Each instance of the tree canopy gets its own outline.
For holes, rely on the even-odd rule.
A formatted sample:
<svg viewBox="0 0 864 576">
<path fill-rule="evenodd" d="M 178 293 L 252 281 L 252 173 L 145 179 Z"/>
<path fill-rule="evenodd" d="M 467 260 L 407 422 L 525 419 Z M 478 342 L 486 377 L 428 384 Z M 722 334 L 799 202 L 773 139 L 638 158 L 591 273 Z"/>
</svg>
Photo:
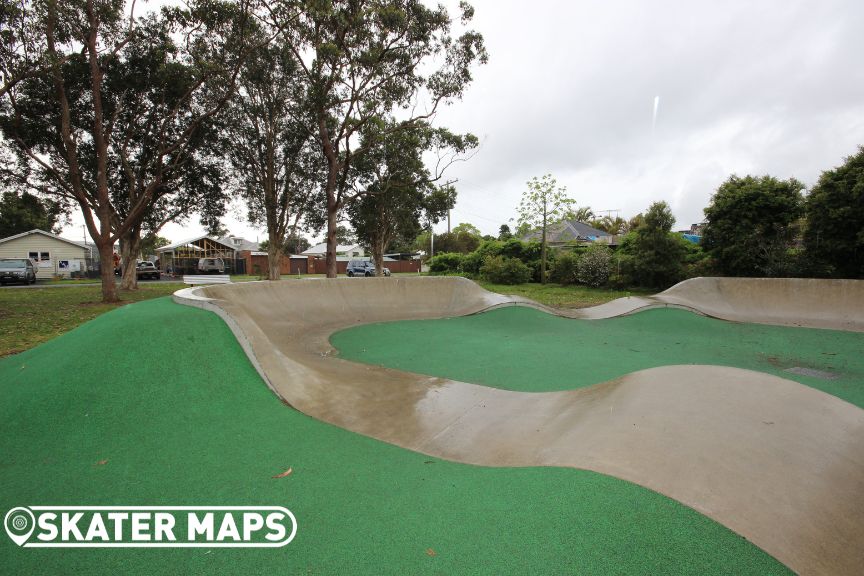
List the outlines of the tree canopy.
<svg viewBox="0 0 864 576">
<path fill-rule="evenodd" d="M 38 1 L 20 17 L 20 40 L 43 52 L 33 60 L 39 63 L 4 91 L 0 105 L 0 129 L 32 173 L 33 184 L 43 192 L 75 202 L 81 210 L 89 233 L 100 252 L 103 301 L 118 300 L 113 275 L 113 244 L 119 239 L 127 259 L 136 252 L 144 226 L 154 232 L 184 205 L 182 193 L 207 194 L 204 213 L 217 219 L 223 204 L 219 195 L 218 163 L 210 161 L 206 150 L 212 141 L 212 121 L 234 92 L 234 83 L 245 55 L 251 14 L 246 4 L 220 0 L 195 0 L 183 8 L 172 8 L 141 18 L 125 14 L 123 0 L 79 0 L 72 2 Z M 134 284 L 134 271 L 128 280 Z"/>
<path fill-rule="evenodd" d="M 822 173 L 818 182 L 811 191 L 806 201 L 807 224 L 804 239 L 808 263 L 813 273 L 842 278 L 864 278 L 864 146 L 856 154 L 847 158 L 843 165 Z"/>
<path fill-rule="evenodd" d="M 371 148 L 373 140 L 358 138 L 374 123 L 390 117 L 398 110 L 399 121 L 388 131 L 410 128 L 432 119 L 440 106 L 459 98 L 472 78 L 471 69 L 475 63 L 487 61 L 482 35 L 469 29 L 454 38 L 451 17 L 443 6 L 431 8 L 418 0 L 384 0 L 373 3 L 338 0 L 329 3 L 286 1 L 273 3 L 270 13 L 274 24 L 283 27 L 287 40 L 300 66 L 310 117 L 310 127 L 318 141 L 318 148 L 326 164 L 326 176 L 322 184 L 326 199 L 328 277 L 336 276 L 336 229 L 341 211 L 359 197 L 353 170 L 354 163 Z M 467 25 L 473 17 L 473 10 L 467 2 L 461 2 L 461 24 Z"/>
<path fill-rule="evenodd" d="M 737 276 L 778 276 L 789 272 L 788 251 L 797 232 L 797 223 L 803 215 L 803 184 L 793 178 L 783 181 L 771 176 L 746 176 L 742 178 L 734 175 L 721 185 L 712 197 L 710 205 L 704 210 L 707 222 L 703 236 L 703 247 L 713 259 L 717 270 L 724 275 Z"/>
<path fill-rule="evenodd" d="M 349 217 L 359 239 L 370 246 L 378 275 L 382 274 L 383 256 L 391 242 L 406 243 L 417 236 L 425 223 L 437 223 L 455 203 L 456 191 L 450 184 L 439 186 L 435 183 L 443 176 L 442 172 L 431 173 L 423 161 L 423 153 L 434 149 L 439 158 L 450 153 L 459 155 L 476 146 L 478 140 L 472 135 L 459 136 L 444 129 L 434 129 L 423 123 L 414 128 L 398 130 L 389 130 L 394 121 L 371 124 L 376 130 L 367 152 L 355 165 L 355 170 L 359 172 L 358 183 L 363 186 L 356 199 L 348 208 Z M 444 170 L 440 164 L 435 170 Z"/>
<path fill-rule="evenodd" d="M 679 236 L 671 232 L 675 219 L 668 204 L 664 202 L 654 202 L 644 214 L 640 225 L 624 238 L 620 250 L 628 257 L 625 267 L 631 277 L 631 281 L 638 285 L 653 288 L 665 288 L 681 280 L 684 274 L 685 241 Z"/>
<path fill-rule="evenodd" d="M 14 191 L 5 191 L 0 199 L 0 238 L 6 237 L 36 229 L 59 234 L 64 220 L 65 210 L 58 202 L 47 199 L 42 199 L 25 191 L 20 194 Z"/>
</svg>

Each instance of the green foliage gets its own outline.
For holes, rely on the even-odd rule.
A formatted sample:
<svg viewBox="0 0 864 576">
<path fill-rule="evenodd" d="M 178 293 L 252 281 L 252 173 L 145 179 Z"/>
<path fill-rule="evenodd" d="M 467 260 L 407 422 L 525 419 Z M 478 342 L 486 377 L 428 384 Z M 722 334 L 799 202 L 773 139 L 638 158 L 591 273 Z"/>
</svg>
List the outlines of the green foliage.
<svg viewBox="0 0 864 576">
<path fill-rule="evenodd" d="M 685 248 L 682 244 L 683 239 L 670 231 L 675 221 L 667 202 L 656 202 L 650 206 L 638 228 L 624 237 L 618 249 L 622 256 L 620 262 L 623 278 L 623 282 L 656 289 L 665 288 L 684 278 L 684 262 Z"/>
<path fill-rule="evenodd" d="M 42 199 L 25 191 L 19 195 L 13 191 L 5 191 L 0 200 L 0 238 L 3 238 L 36 229 L 52 233 L 59 234 L 65 211 L 61 203 L 55 200 L 47 199 Z"/>
<path fill-rule="evenodd" d="M 445 274 L 460 273 L 462 269 L 463 254 L 457 253 L 440 253 L 428 260 L 430 273 L 437 274 Z"/>
<path fill-rule="evenodd" d="M 579 259 L 579 254 L 572 251 L 563 251 L 556 256 L 555 264 L 551 271 L 551 278 L 553 281 L 563 285 L 568 285 L 575 284 L 578 280 L 577 275 Z"/>
<path fill-rule="evenodd" d="M 139 248 L 139 251 L 143 257 L 156 254 L 156 249 L 171 244 L 170 240 L 152 233 L 148 233 L 142 237 Z"/>
<path fill-rule="evenodd" d="M 604 286 L 608 283 L 611 272 L 612 258 L 612 253 L 611 249 L 605 246 L 596 244 L 590 246 L 578 260 L 577 269 L 577 277 L 580 282 L 589 286 L 596 287 Z"/>
<path fill-rule="evenodd" d="M 403 243 L 417 236 L 423 227 L 421 222 L 436 223 L 456 204 L 456 189 L 451 185 L 435 186 L 436 178 L 425 165 L 422 155 L 431 151 L 439 157 L 450 154 L 457 156 L 464 154 L 476 145 L 477 141 L 472 135 L 458 135 L 443 129 L 433 129 L 423 122 L 414 127 L 398 129 L 396 120 L 388 119 L 372 123 L 372 127 L 364 131 L 362 143 L 367 150 L 355 163 L 358 179 L 365 184 L 365 193 L 347 206 L 350 219 L 361 241 L 370 247 L 376 264 L 393 242 Z M 470 225 L 456 226 L 455 232 L 459 238 L 463 232 L 471 234 Z M 446 245 L 436 245 L 436 251 L 457 251 Z"/>
<path fill-rule="evenodd" d="M 589 223 L 595 219 L 595 215 L 593 211 L 590 207 L 586 206 L 575 208 L 575 204 L 572 208 L 571 206 L 561 219 L 562 220 L 575 220 L 580 222 Z"/>
<path fill-rule="evenodd" d="M 479 249 L 476 251 L 463 255 L 461 266 L 461 272 L 467 276 L 474 277 L 479 275 L 483 260 L 483 256 Z"/>
<path fill-rule="evenodd" d="M 307 249 L 311 246 L 309 241 L 303 236 L 295 234 L 289 234 L 284 240 L 282 248 L 282 253 L 285 255 L 299 254 Z M 261 251 L 268 252 L 270 243 L 269 238 L 259 242 L 259 248 Z"/>
<path fill-rule="evenodd" d="M 845 163 L 839 167 L 824 172 L 806 200 L 807 227 L 804 238 L 808 265 L 813 274 L 845 278 L 864 278 L 864 147 L 860 147 L 857 154 L 846 159 Z"/>
<path fill-rule="evenodd" d="M 452 228 L 452 232 L 458 234 L 464 232 L 470 235 L 478 237 L 478 238 L 482 236 L 481 232 L 478 228 L 471 224 L 466 222 L 467 223 L 461 223 Z"/>
<path fill-rule="evenodd" d="M 613 217 L 607 214 L 601 218 L 592 220 L 589 223 L 590 226 L 614 235 L 626 233 L 629 229 L 630 226 L 628 222 L 619 216 Z"/>
<path fill-rule="evenodd" d="M 499 229 L 498 239 L 503 241 L 511 239 L 513 237 L 513 233 L 511 232 L 510 227 L 506 224 L 502 224 Z"/>
<path fill-rule="evenodd" d="M 463 230 L 459 232 L 455 232 L 436 234 L 434 241 L 435 252 L 451 252 L 468 253 L 477 249 L 481 242 L 480 236 L 475 236 Z"/>
<path fill-rule="evenodd" d="M 689 278 L 704 276 L 710 276 L 713 272 L 714 264 L 709 254 L 706 253 L 700 244 L 696 244 L 687 240 L 681 236 L 676 234 L 684 254 L 684 277 Z"/>
<path fill-rule="evenodd" d="M 712 257 L 720 274 L 735 276 L 783 276 L 789 273 L 788 252 L 798 230 L 796 224 L 803 214 L 803 185 L 794 178 L 782 181 L 770 176 L 740 178 L 733 175 L 718 188 L 705 212 L 707 223 L 703 237 L 703 248 Z"/>
<path fill-rule="evenodd" d="M 532 273 L 529 267 L 524 264 L 521 260 L 514 258 L 506 258 L 502 256 L 486 256 L 480 271 L 481 276 L 488 281 L 497 284 L 505 284 L 509 285 L 526 283 L 531 280 Z"/>
</svg>

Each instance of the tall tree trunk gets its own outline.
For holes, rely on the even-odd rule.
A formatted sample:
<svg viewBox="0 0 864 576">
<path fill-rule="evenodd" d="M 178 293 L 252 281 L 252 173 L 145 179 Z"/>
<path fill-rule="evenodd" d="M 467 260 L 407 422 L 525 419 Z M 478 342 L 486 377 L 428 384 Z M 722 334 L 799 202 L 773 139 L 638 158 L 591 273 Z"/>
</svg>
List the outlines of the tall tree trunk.
<svg viewBox="0 0 864 576">
<path fill-rule="evenodd" d="M 328 166 L 328 175 L 325 187 L 327 201 L 326 274 L 327 278 L 336 278 L 338 271 L 336 257 L 336 249 L 337 245 L 336 236 L 337 218 L 340 207 L 337 195 L 337 180 L 341 170 L 345 167 L 339 162 L 338 143 L 336 147 L 330 139 L 325 117 L 323 113 L 319 118 L 319 136 Z"/>
<path fill-rule="evenodd" d="M 383 271 L 384 266 L 383 263 L 385 244 L 383 237 L 379 237 L 374 239 L 372 247 L 374 264 L 375 264 L 376 276 L 380 277 L 384 276 Z"/>
<path fill-rule="evenodd" d="M 132 226 L 120 239 L 120 251 L 122 271 L 122 277 L 120 289 L 125 290 L 136 290 L 138 287 L 136 265 L 141 243 L 140 232 L 140 227 Z"/>
<path fill-rule="evenodd" d="M 100 273 L 102 293 L 102 302 L 107 303 L 113 303 L 119 301 L 114 274 L 113 246 L 108 235 L 108 239 L 102 238 L 93 238 L 98 248 L 100 263 Z"/>
<path fill-rule="evenodd" d="M 268 280 L 273 281 L 279 281 L 281 278 L 281 271 L 282 245 L 285 239 L 281 238 L 275 227 L 268 230 Z"/>
<path fill-rule="evenodd" d="M 326 262 L 327 278 L 336 278 L 338 274 L 336 255 L 337 241 L 337 219 L 338 209 L 336 205 L 335 198 L 331 198 L 331 194 L 328 193 L 327 235 L 326 240 L 327 245 L 326 252 Z"/>
</svg>

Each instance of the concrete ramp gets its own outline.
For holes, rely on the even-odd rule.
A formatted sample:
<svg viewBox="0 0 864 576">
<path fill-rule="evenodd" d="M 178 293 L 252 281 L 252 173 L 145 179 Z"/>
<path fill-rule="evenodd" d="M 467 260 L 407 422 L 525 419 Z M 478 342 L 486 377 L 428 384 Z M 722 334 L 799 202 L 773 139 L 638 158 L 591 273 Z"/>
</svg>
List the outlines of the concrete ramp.
<svg viewBox="0 0 864 576">
<path fill-rule="evenodd" d="M 734 321 L 834 329 L 852 331 L 864 331 L 864 281 L 856 280 L 789 279 L 771 278 L 695 278 L 680 283 L 654 297 L 663 302 L 695 309 L 706 315 Z"/>
<path fill-rule="evenodd" d="M 349 362 L 335 357 L 328 338 L 334 331 L 362 323 L 465 315 L 512 304 L 547 308 L 521 299 L 489 293 L 467 279 L 451 277 L 402 277 L 242 283 L 183 290 L 175 294 L 175 301 L 216 311 L 226 321 L 269 386 L 292 407 L 321 420 L 398 446 L 450 460 L 488 466 L 558 466 L 588 469 L 626 479 L 676 499 L 738 532 L 801 574 L 858 574 L 864 564 L 864 410 L 805 385 L 762 373 L 716 366 L 669 366 L 637 372 L 587 388 L 551 393 L 521 393 Z M 594 309 L 568 311 L 565 315 L 586 318 L 607 317 L 659 306 L 686 307 L 712 316 L 811 326 L 861 329 L 864 298 L 860 284 L 825 283 L 833 298 L 819 303 L 819 281 L 777 281 L 779 285 L 744 279 L 741 294 L 735 293 L 734 280 L 701 278 L 684 282 L 655 297 L 623 299 Z"/>
</svg>

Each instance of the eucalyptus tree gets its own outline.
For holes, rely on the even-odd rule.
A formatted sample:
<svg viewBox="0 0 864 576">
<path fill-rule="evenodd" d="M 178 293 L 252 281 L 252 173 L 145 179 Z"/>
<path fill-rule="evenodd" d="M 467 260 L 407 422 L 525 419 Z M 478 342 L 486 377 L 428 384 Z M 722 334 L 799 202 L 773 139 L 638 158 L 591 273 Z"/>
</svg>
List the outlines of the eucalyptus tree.
<svg viewBox="0 0 864 576">
<path fill-rule="evenodd" d="M 279 280 L 281 261 L 287 239 L 296 237 L 301 220 L 316 220 L 315 208 L 320 206 L 324 164 L 318 148 L 315 133 L 309 129 L 312 119 L 308 112 L 299 64 L 284 36 L 278 36 L 271 44 L 264 43 L 250 54 L 240 74 L 238 92 L 229 107 L 226 121 L 227 151 L 233 165 L 245 167 L 235 174 L 235 185 L 246 202 L 250 222 L 265 224 L 267 229 L 268 279 Z"/>
<path fill-rule="evenodd" d="M 204 158 L 211 133 L 209 125 L 233 94 L 239 69 L 250 49 L 247 38 L 252 20 L 251 7 L 246 1 L 195 0 L 183 8 L 173 8 L 142 18 L 124 14 L 124 0 L 35 0 L 29 3 L 22 34 L 44 37 L 44 41 L 30 37 L 30 44 L 44 51 L 37 59 L 48 63 L 41 72 L 22 77 L 1 96 L 0 127 L 21 158 L 29 163 L 46 193 L 76 202 L 100 255 L 103 302 L 118 300 L 113 275 L 113 244 L 122 238 L 132 251 L 148 218 L 155 221 L 154 208 L 161 206 L 169 217 L 173 198 L 202 184 L 202 180 L 215 166 Z"/>
<path fill-rule="evenodd" d="M 477 63 L 484 63 L 487 58 L 482 36 L 471 29 L 454 37 L 452 18 L 442 6 L 431 8 L 419 0 L 273 0 L 269 5 L 272 21 L 282 27 L 302 72 L 311 120 L 309 127 L 317 139 L 317 146 L 327 167 L 322 186 L 326 201 L 327 276 L 336 277 L 336 232 L 340 213 L 354 196 L 353 164 L 374 145 L 370 139 L 361 144 L 359 136 L 369 123 L 397 112 L 399 121 L 387 131 L 399 131 L 431 120 L 441 106 L 460 98 L 471 79 L 471 69 Z M 466 2 L 460 2 L 461 24 L 466 27 L 473 16 L 473 8 Z"/>
<path fill-rule="evenodd" d="M 395 121 L 371 123 L 375 133 L 363 135 L 370 141 L 368 152 L 355 163 L 356 176 L 354 195 L 350 197 L 348 212 L 351 223 L 360 239 L 370 246 L 378 275 L 382 274 L 384 253 L 391 242 L 408 243 L 416 237 L 426 222 L 436 223 L 455 205 L 456 191 L 451 181 L 438 185 L 448 167 L 465 158 L 478 144 L 478 140 L 473 134 L 459 135 L 442 128 L 433 128 L 422 122 L 412 129 L 390 130 Z M 427 168 L 423 158 L 425 152 L 433 153 L 436 158 L 433 169 Z"/>
</svg>

